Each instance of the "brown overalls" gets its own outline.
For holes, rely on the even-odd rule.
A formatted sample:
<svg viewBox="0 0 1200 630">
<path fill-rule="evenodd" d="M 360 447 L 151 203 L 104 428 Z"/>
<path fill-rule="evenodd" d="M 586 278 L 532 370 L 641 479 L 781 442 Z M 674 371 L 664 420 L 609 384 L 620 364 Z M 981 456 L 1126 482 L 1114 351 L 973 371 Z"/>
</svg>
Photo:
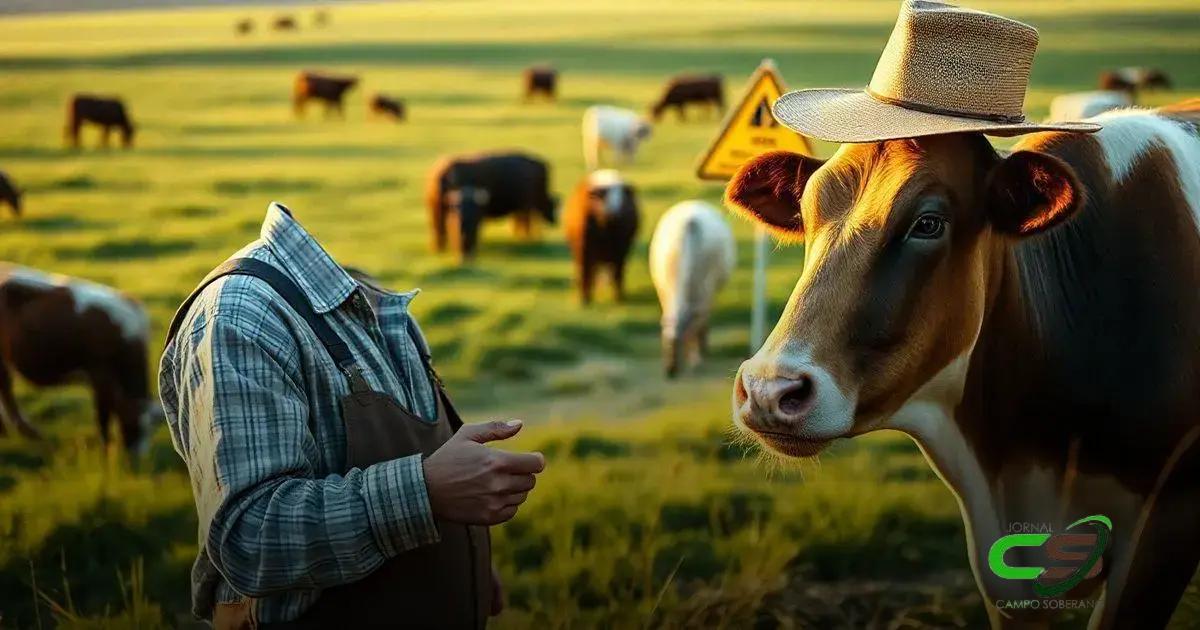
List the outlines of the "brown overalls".
<svg viewBox="0 0 1200 630">
<path fill-rule="evenodd" d="M 441 541 L 399 554 L 361 581 L 324 589 L 315 603 L 299 619 L 284 623 L 260 624 L 253 617 L 251 599 L 235 604 L 217 604 L 212 623 L 219 630 L 260 628 L 305 630 L 331 628 L 484 628 L 491 605 L 490 541 L 487 527 L 436 521 Z M 283 273 L 266 263 L 251 259 L 233 259 L 213 270 L 177 311 L 166 340 L 169 344 L 196 296 L 210 283 L 225 275 L 250 275 L 264 280 L 302 316 L 347 376 L 351 392 L 340 403 L 347 434 L 347 470 L 419 453 L 428 457 L 463 424 L 430 364 L 428 355 L 410 319 L 410 336 L 419 349 L 427 371 L 437 390 L 437 422 L 426 422 L 405 409 L 388 394 L 371 390 L 348 347 L 316 312 L 299 288 Z"/>
</svg>

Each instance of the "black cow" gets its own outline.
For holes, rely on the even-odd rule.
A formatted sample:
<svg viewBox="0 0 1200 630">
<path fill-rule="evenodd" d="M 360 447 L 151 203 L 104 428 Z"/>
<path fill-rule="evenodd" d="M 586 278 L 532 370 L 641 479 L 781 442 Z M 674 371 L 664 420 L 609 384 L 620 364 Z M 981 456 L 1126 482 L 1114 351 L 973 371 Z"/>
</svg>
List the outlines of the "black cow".
<svg viewBox="0 0 1200 630">
<path fill-rule="evenodd" d="M 307 102 L 311 99 L 322 101 L 325 105 L 325 115 L 336 112 L 340 117 L 344 117 L 343 97 L 345 93 L 356 85 L 359 79 L 352 76 L 340 76 L 326 75 L 310 72 L 302 72 L 295 78 L 293 93 L 293 106 L 296 117 L 303 117 Z"/>
<path fill-rule="evenodd" d="M 69 102 L 65 133 L 68 144 L 74 148 L 79 148 L 79 134 L 84 121 L 102 127 L 101 146 L 108 147 L 110 131 L 115 127 L 121 132 L 123 147 L 128 148 L 132 146 L 135 130 L 122 101 L 117 98 L 83 94 L 75 94 Z"/>
<path fill-rule="evenodd" d="M 375 94 L 369 102 L 368 106 L 371 112 L 377 115 L 386 116 L 391 118 L 398 122 L 406 120 L 406 107 L 402 100 L 380 94 Z"/>
<path fill-rule="evenodd" d="M 540 94 L 549 100 L 556 99 L 557 72 L 554 68 L 546 66 L 536 66 L 528 68 L 524 71 L 524 95 L 526 101 L 530 101 L 535 95 Z"/>
<path fill-rule="evenodd" d="M 0 171 L 0 204 L 8 204 L 11 208 L 15 216 L 20 217 L 22 210 L 21 198 L 22 194 L 5 172 Z"/>
<path fill-rule="evenodd" d="M 555 221 L 556 200 L 549 192 L 549 168 L 543 160 L 519 153 L 504 153 L 449 157 L 440 160 L 431 171 L 427 184 L 427 204 L 430 215 L 434 250 L 440 252 L 447 248 L 447 219 L 452 212 L 457 219 L 458 248 L 463 260 L 472 258 L 476 249 L 478 234 L 482 220 L 511 216 L 518 235 L 528 238 L 532 233 L 532 225 L 538 216 L 552 225 Z"/>
<path fill-rule="evenodd" d="M 685 119 L 685 107 L 689 104 L 711 105 L 719 114 L 724 110 L 723 80 L 720 75 L 681 75 L 672 78 L 668 83 L 662 96 L 651 107 L 652 118 L 657 122 L 668 108 L 675 108 L 681 121 Z"/>
</svg>

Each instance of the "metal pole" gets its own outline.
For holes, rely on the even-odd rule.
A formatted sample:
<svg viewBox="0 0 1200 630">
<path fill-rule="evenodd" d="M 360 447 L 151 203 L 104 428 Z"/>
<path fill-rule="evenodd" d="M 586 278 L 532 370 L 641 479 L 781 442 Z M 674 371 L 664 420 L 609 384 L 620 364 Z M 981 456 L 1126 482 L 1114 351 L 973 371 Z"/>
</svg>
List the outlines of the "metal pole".
<svg viewBox="0 0 1200 630">
<path fill-rule="evenodd" d="M 756 353 L 764 341 L 766 321 L 766 261 L 768 253 L 768 235 L 766 229 L 760 224 L 756 224 L 754 242 L 754 261 L 752 306 L 750 340 L 750 355 Z"/>
</svg>

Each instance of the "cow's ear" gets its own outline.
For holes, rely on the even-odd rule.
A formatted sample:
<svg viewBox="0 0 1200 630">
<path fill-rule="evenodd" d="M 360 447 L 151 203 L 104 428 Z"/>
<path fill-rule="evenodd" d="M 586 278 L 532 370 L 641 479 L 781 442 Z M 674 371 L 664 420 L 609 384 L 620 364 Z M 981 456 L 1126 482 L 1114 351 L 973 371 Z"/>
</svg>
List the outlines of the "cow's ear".
<svg viewBox="0 0 1200 630">
<path fill-rule="evenodd" d="M 1072 168 L 1060 159 L 1044 153 L 1029 151 L 1017 151 L 998 163 L 989 175 L 986 187 L 988 220 L 997 231 L 1014 236 L 1028 236 L 1048 230 L 1069 218 L 1084 204 L 1084 190 Z"/>
<path fill-rule="evenodd" d="M 805 186 L 812 175 L 824 162 L 800 154 L 784 151 L 775 151 L 762 154 L 741 167 L 727 186 L 725 200 L 727 206 L 755 221 L 762 223 L 771 231 L 781 238 L 795 240 L 803 236 L 803 227 L 800 215 L 800 200 Z"/>
</svg>

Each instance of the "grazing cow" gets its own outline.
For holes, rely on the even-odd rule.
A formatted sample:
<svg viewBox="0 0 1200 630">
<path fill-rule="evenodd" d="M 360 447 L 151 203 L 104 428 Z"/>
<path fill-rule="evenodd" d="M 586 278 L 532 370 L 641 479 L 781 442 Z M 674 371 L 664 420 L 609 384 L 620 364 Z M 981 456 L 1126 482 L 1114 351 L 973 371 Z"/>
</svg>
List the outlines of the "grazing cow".
<svg viewBox="0 0 1200 630">
<path fill-rule="evenodd" d="M 721 211 L 705 201 L 691 200 L 674 204 L 659 220 L 650 243 L 650 272 L 662 308 L 661 329 L 663 364 L 666 375 L 673 379 L 681 369 L 695 366 L 707 351 L 709 319 L 716 296 L 729 278 L 736 264 L 736 243 L 732 232 Z"/>
<path fill-rule="evenodd" d="M 723 81 L 720 75 L 679 75 L 669 81 L 661 97 L 651 106 L 652 118 L 657 123 L 668 108 L 675 108 L 680 120 L 685 120 L 685 109 L 688 104 L 711 105 L 718 114 L 724 111 L 724 100 Z"/>
<path fill-rule="evenodd" d="M 607 169 L 593 172 L 578 183 L 564 210 L 564 224 L 567 241 L 572 251 L 577 273 L 577 282 L 582 303 L 589 304 L 592 300 L 596 273 L 606 267 L 611 275 L 617 301 L 624 300 L 624 269 L 628 255 L 636 236 L 639 222 L 639 211 L 635 190 L 616 170 Z"/>
<path fill-rule="evenodd" d="M 1078 121 L 1098 115 L 1106 111 L 1133 106 L 1132 99 L 1129 93 L 1121 91 L 1102 90 L 1070 93 L 1057 96 L 1051 101 L 1048 121 Z"/>
<path fill-rule="evenodd" d="M 555 100 L 558 74 L 554 68 L 546 66 L 534 66 L 526 69 L 523 74 L 524 80 L 524 93 L 526 102 L 532 99 L 535 95 L 540 94 L 549 100 Z"/>
<path fill-rule="evenodd" d="M 107 445 L 112 415 L 117 416 L 124 445 L 134 454 L 144 452 L 155 421 L 161 418 L 161 411 L 148 387 L 147 342 L 150 322 L 140 305 L 116 290 L 83 280 L 47 274 L 17 265 L 1 264 L 0 269 L 0 433 L 5 433 L 5 422 L 24 434 L 36 438 L 39 434 L 22 415 L 13 396 L 13 372 L 40 387 L 60 385 L 79 377 L 91 385 L 101 438 Z"/>
<path fill-rule="evenodd" d="M 248 35 L 252 33 L 254 29 L 254 20 L 247 18 L 239 20 L 235 24 L 235 33 L 239 35 Z"/>
<path fill-rule="evenodd" d="M 20 217 L 22 212 L 22 193 L 16 186 L 5 172 L 0 171 L 0 203 L 9 205 L 15 217 Z"/>
<path fill-rule="evenodd" d="M 1141 67 L 1126 67 L 1118 69 L 1102 72 L 1099 77 L 1099 85 L 1102 90 L 1109 90 L 1124 91 L 1132 94 L 1138 90 L 1171 89 L 1171 80 L 1161 69 Z"/>
<path fill-rule="evenodd" d="M 294 16 L 288 15 L 279 15 L 274 20 L 272 25 L 275 31 L 294 31 L 298 30 L 298 23 Z"/>
<path fill-rule="evenodd" d="M 324 75 L 312 72 L 301 72 L 296 77 L 293 90 L 293 102 L 294 112 L 297 117 L 304 117 L 307 101 L 315 99 L 324 103 L 326 117 L 335 112 L 344 119 L 343 97 L 345 93 L 356 85 L 359 79 L 351 76 L 342 76 Z"/>
<path fill-rule="evenodd" d="M 382 94 L 375 94 L 369 102 L 369 108 L 372 113 L 377 115 L 389 117 L 398 122 L 406 120 L 406 107 L 402 100 L 386 96 Z"/>
<path fill-rule="evenodd" d="M 642 142 L 649 138 L 652 128 L 649 122 L 632 110 L 602 105 L 588 107 L 583 116 L 582 131 L 585 162 L 589 171 L 599 167 L 601 158 L 601 150 L 606 149 L 615 155 L 615 161 L 620 164 L 630 163 Z"/>
<path fill-rule="evenodd" d="M 549 168 L 543 160 L 520 153 L 501 153 L 443 158 L 436 163 L 427 180 L 426 198 L 431 224 L 433 249 L 438 252 L 446 251 L 448 236 L 447 221 L 452 213 L 457 220 L 457 248 L 464 261 L 473 258 L 477 245 L 478 234 L 483 220 L 512 216 L 515 233 L 530 239 L 537 216 L 551 224 L 555 223 L 556 200 L 549 192 Z"/>
<path fill-rule="evenodd" d="M 68 144 L 73 148 L 78 148 L 80 143 L 80 131 L 83 123 L 87 122 L 102 127 L 101 146 L 108 147 L 110 133 L 114 127 L 120 131 L 124 148 L 132 147 L 135 129 L 129 117 L 125 106 L 120 99 L 113 97 L 106 97 L 84 94 L 76 94 L 70 99 L 65 132 Z"/>
<path fill-rule="evenodd" d="M 776 328 L 735 378 L 734 422 L 774 451 L 793 456 L 813 456 L 835 440 L 879 429 L 896 429 L 912 436 L 958 499 L 969 536 L 971 562 L 994 624 L 1045 622 L 1054 605 L 1021 610 L 996 603 L 1038 600 L 1034 579 L 1002 579 L 988 553 L 1001 537 L 1023 526 L 1062 532 L 1078 519 L 1099 514 L 1111 520 L 1102 570 L 1066 593 L 1072 599 L 1102 597 L 1092 615 L 1093 628 L 1163 628 L 1200 560 L 1200 384 L 1200 98 L 1168 109 L 1111 111 L 1092 120 L 1104 126 L 1097 134 L 1042 133 L 1028 136 L 1002 155 L 981 135 L 958 134 L 844 146 L 828 162 L 786 152 L 765 153 L 744 166 L 727 187 L 726 202 L 787 238 L 804 241 L 807 254 L 796 287 Z M 1050 566 L 1030 548 L 1010 552 L 1006 566 Z"/>
</svg>

